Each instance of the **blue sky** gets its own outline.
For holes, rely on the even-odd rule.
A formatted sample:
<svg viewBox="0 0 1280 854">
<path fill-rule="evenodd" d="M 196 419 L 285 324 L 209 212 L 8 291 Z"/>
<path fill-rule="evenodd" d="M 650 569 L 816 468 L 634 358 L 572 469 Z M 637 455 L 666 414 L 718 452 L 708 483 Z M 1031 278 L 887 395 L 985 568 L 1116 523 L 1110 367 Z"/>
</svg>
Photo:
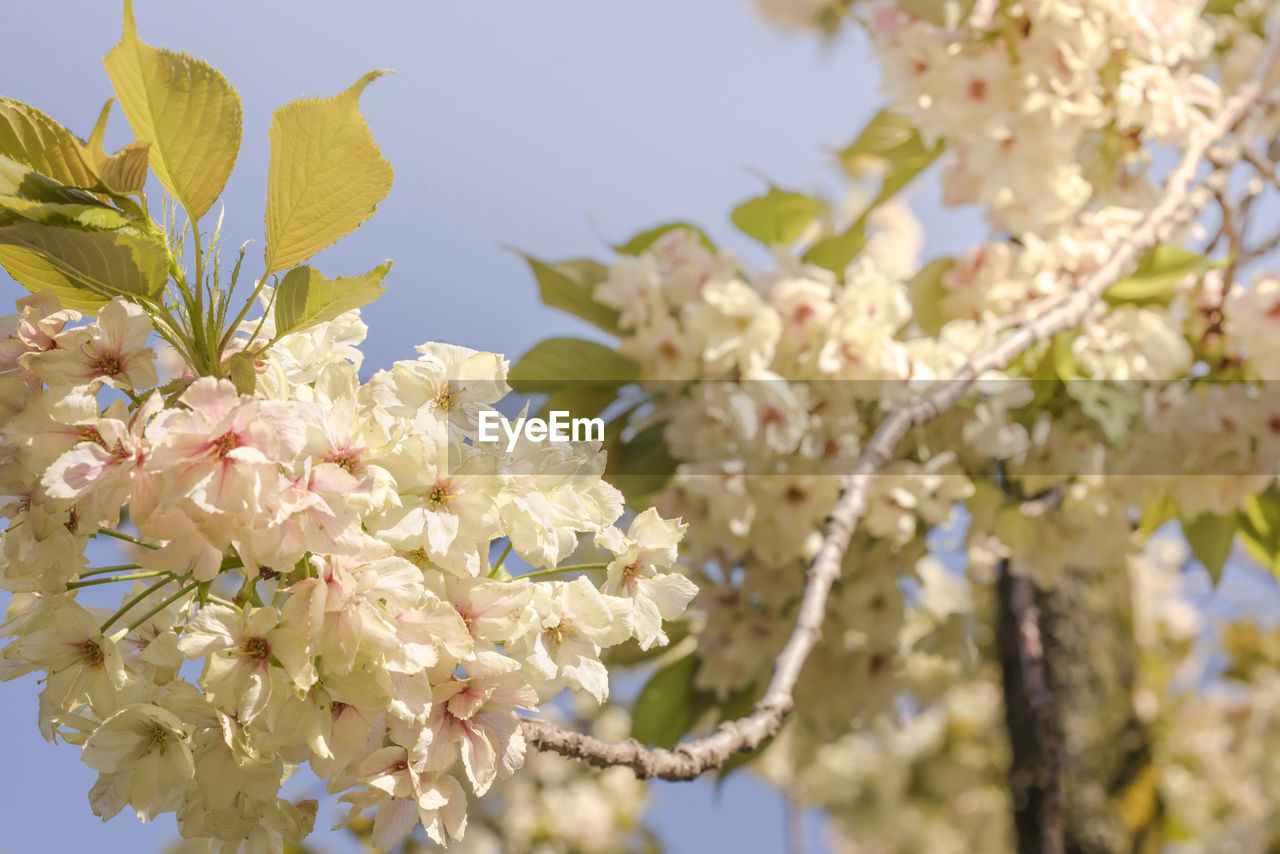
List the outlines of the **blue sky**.
<svg viewBox="0 0 1280 854">
<path fill-rule="evenodd" d="M 397 70 L 365 91 L 362 107 L 396 172 L 396 187 L 372 222 L 316 259 L 327 275 L 359 273 L 393 257 L 387 296 L 364 313 L 372 333 L 365 349 L 368 370 L 414 355 L 412 345 L 438 339 L 517 356 L 543 336 L 592 332 L 572 318 L 542 307 L 522 261 L 499 246 L 509 243 L 545 259 L 605 254 L 605 245 L 664 220 L 690 219 L 750 260 L 764 261 L 763 253 L 732 233 L 726 212 L 736 203 L 763 190 L 762 174 L 785 187 L 809 191 L 839 185 L 825 153 L 845 143 L 880 106 L 876 69 L 858 33 L 827 47 L 807 36 L 783 37 L 758 25 L 744 0 L 647 0 L 643 3 L 560 0 L 553 2 L 367 2 L 229 0 L 209 5 L 135 0 L 140 36 L 149 43 L 183 50 L 213 62 L 239 88 L 245 107 L 245 132 L 238 170 L 225 194 L 227 248 L 253 238 L 245 271 L 260 257 L 270 110 L 298 96 L 334 94 L 374 67 Z M 46 745 L 35 728 L 36 688 L 31 678 L 0 685 L 0 752 L 8 774 L 0 801 L 0 850 L 16 854 L 71 851 L 156 851 L 177 835 L 170 819 L 145 828 L 127 814 L 103 826 L 89 811 L 86 793 L 94 778 L 72 747 Z M 102 0 L 52 0 L 5 14 L 6 46 L 0 57 L 0 94 L 34 104 L 84 136 L 111 91 L 100 60 L 119 38 L 120 8 Z M 783 850 L 781 800 L 745 775 L 737 775 L 716 795 L 709 784 L 660 786 L 655 791 L 655 821 L 674 852 Z M 929 254 L 949 252 L 976 236 L 972 220 L 948 218 Z M 131 140 L 119 111 L 108 135 L 108 150 Z M 929 221 L 942 223 L 927 191 L 919 207 Z M 21 291 L 8 281 L 0 285 L 7 301 Z"/>
</svg>

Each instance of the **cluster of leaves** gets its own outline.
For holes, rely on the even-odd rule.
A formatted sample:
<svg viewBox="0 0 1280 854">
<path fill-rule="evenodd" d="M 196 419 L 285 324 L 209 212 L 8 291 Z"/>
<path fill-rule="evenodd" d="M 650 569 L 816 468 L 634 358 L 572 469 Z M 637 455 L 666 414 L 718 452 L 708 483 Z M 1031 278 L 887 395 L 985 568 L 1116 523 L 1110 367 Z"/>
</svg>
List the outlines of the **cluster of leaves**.
<svg viewBox="0 0 1280 854">
<path fill-rule="evenodd" d="M 372 71 L 336 97 L 293 101 L 275 111 L 271 124 L 263 275 L 237 312 L 232 300 L 247 245 L 241 247 L 231 275 L 223 277 L 218 256 L 220 221 L 206 244 L 199 226 L 219 198 L 235 166 L 243 132 L 241 98 L 218 70 L 196 58 L 148 45 L 138 37 L 131 2 L 125 0 L 123 39 L 104 60 L 108 75 L 136 140 L 109 156 L 102 146 L 112 102 L 108 101 L 86 142 L 35 107 L 0 97 L 0 266 L 30 291 L 53 290 L 65 306 L 91 313 L 117 295 L 137 303 L 155 318 L 157 330 L 199 374 L 234 378 L 245 392 L 253 377 L 226 354 L 231 337 L 273 275 L 283 273 L 274 292 L 275 339 L 375 300 L 391 264 L 385 263 L 362 275 L 329 279 L 305 263 L 370 218 L 392 187 L 392 168 L 379 151 L 357 106 L 362 90 L 384 72 Z M 146 186 L 151 173 L 188 217 L 182 230 L 168 214 L 159 225 L 149 213 Z"/>
</svg>

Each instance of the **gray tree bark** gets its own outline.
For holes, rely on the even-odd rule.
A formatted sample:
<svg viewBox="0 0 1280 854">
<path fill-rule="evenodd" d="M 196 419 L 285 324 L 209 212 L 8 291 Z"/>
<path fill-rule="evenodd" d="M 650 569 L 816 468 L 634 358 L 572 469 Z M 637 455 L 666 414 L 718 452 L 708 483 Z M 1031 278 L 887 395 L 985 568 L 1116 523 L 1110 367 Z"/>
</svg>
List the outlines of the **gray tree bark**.
<svg viewBox="0 0 1280 854">
<path fill-rule="evenodd" d="M 1132 693 L 1138 655 L 1133 633 L 1129 575 L 1121 567 L 1113 571 L 1066 569 L 1053 589 L 1039 589 L 1029 580 L 1015 575 L 1002 565 L 998 585 L 999 610 L 998 635 L 1012 761 L 1009 776 L 1019 854 L 1158 854 L 1162 847 L 1160 807 L 1152 772 L 1149 736 L 1134 711 Z"/>
</svg>

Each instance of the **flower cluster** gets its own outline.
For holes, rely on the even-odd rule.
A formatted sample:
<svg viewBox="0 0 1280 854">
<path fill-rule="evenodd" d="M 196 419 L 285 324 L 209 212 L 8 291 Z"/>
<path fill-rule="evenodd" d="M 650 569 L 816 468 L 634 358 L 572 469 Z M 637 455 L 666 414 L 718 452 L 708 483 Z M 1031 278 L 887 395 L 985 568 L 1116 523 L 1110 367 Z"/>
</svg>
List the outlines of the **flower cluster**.
<svg viewBox="0 0 1280 854">
<path fill-rule="evenodd" d="M 465 839 L 456 846 L 464 854 L 635 854 L 654 850 L 655 836 L 643 823 L 643 812 L 648 800 L 646 784 L 629 769 L 618 767 L 595 769 L 552 753 L 538 752 L 528 756 L 521 772 L 499 783 L 489 797 L 472 807 L 472 825 Z M 613 705 L 597 710 L 587 710 L 594 718 L 588 726 L 584 720 L 571 724 L 598 737 L 615 740 L 627 737 L 630 721 L 624 709 Z"/>
<path fill-rule="evenodd" d="M 883 72 L 884 88 L 929 142 L 944 138 L 952 154 L 941 179 L 948 204 L 984 204 L 997 225 L 1011 232 L 1047 232 L 1071 219 L 1092 202 L 1141 207 L 1152 195 L 1143 173 L 1150 159 L 1146 143 L 1181 144 L 1220 98 L 1220 86 L 1203 73 L 1215 41 L 1215 31 L 1200 14 L 1203 3 L 1192 0 L 1033 0 L 1017 3 L 983 3 L 989 14 L 973 14 L 951 27 L 920 18 L 889 0 L 878 0 L 865 12 Z M 1239 51 L 1253 56 L 1259 43 L 1256 38 L 1238 42 Z"/>
<path fill-rule="evenodd" d="M 723 698 L 768 679 L 768 663 L 788 635 L 803 574 L 820 541 L 822 522 L 837 499 L 837 473 L 851 469 L 883 402 L 900 397 L 940 363 L 957 361 L 968 342 L 938 341 L 912 332 L 913 311 L 902 267 L 914 231 L 911 217 L 892 205 L 875 218 L 879 228 L 864 256 L 849 269 L 844 287 L 827 271 L 785 261 L 776 272 L 750 278 L 729 254 L 709 250 L 693 231 L 670 230 L 639 256 L 620 258 L 595 290 L 596 300 L 619 311 L 623 334 L 618 350 L 641 365 L 641 383 L 656 392 L 653 414 L 679 467 L 669 487 L 654 498 L 657 507 L 691 521 L 685 558 L 704 571 L 698 685 Z M 838 708 L 832 700 L 798 705 L 801 715 L 847 723 L 851 711 L 891 701 L 895 683 L 887 666 L 901 625 L 901 597 L 895 586 L 898 570 L 910 572 L 911 555 L 926 530 L 949 522 L 954 504 L 970 496 L 972 487 L 949 453 L 931 454 L 924 448 L 913 458 L 894 462 L 874 484 L 858 565 L 834 594 L 832 619 L 857 628 L 849 637 L 824 640 L 809 668 L 848 666 L 849 654 L 863 660 L 859 669 L 879 690 L 841 692 L 856 708 Z M 741 568 L 741 572 L 719 573 L 713 567 Z"/>
<path fill-rule="evenodd" d="M 493 354 L 433 343 L 362 384 L 357 373 L 365 328 L 354 312 L 281 340 L 254 358 L 253 395 L 222 379 L 184 374 L 159 387 L 148 314 L 132 302 L 114 299 L 87 325 L 45 292 L 19 301 L 19 314 L 0 321 L 1 475 L 6 496 L 0 586 L 14 594 L 3 630 L 2 678 L 41 671 L 40 728 L 82 748 L 84 762 L 100 773 L 90 801 L 105 820 L 128 805 L 144 819 L 175 811 L 184 837 L 218 839 L 226 850 L 275 850 L 310 833 L 317 804 L 279 798 L 281 784 L 306 762 L 357 814 L 374 810 L 373 843 L 389 850 L 421 823 L 436 842 L 462 836 L 467 819 L 463 779 L 477 797 L 521 766 L 525 751 L 518 710 L 535 710 L 568 687 L 603 702 L 610 687 L 600 651 L 634 637 L 644 650 L 667 641 L 661 621 L 679 616 L 697 589 L 673 568 L 684 525 L 648 511 L 621 525 L 622 495 L 603 480 L 599 444 L 525 443 L 511 451 L 474 441 L 476 419 L 506 395 L 506 361 Z M 129 564 L 90 568 L 87 552 L 102 553 L 103 537 L 126 543 Z M 80 601 L 113 582 L 133 585 L 113 611 Z M 567 562 L 581 544 L 604 561 L 579 567 Z M 513 578 L 511 552 L 534 571 Z"/>
</svg>

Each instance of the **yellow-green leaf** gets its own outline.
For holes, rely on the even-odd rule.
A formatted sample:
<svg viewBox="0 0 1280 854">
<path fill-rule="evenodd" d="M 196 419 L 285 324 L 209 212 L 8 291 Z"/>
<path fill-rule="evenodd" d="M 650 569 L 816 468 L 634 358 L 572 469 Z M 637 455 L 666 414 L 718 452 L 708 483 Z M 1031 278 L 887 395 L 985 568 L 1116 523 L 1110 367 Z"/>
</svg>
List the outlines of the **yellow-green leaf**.
<svg viewBox="0 0 1280 854">
<path fill-rule="evenodd" d="M 14 280 L 33 293 L 50 290 L 58 297 L 63 307 L 73 309 L 92 314 L 109 300 L 106 296 L 101 296 L 76 285 L 43 256 L 36 252 L 14 246 L 0 245 L 0 265 Z"/>
<path fill-rule="evenodd" d="M 365 274 L 352 277 L 340 277 L 330 280 L 309 266 L 301 266 L 289 271 L 282 280 L 276 292 L 274 315 L 277 335 L 281 335 L 336 318 L 343 313 L 370 303 L 386 291 L 380 284 L 391 268 L 392 262 L 388 261 Z"/>
<path fill-rule="evenodd" d="M 627 442 L 621 441 L 621 418 L 609 424 L 606 430 L 606 446 L 607 451 L 606 478 L 623 493 L 628 504 L 634 507 L 643 506 L 654 493 L 664 488 L 676 470 L 678 463 L 671 455 L 666 442 L 664 424 L 653 424 L 640 431 Z"/>
<path fill-rule="evenodd" d="M 827 211 L 826 205 L 820 201 L 804 195 L 772 187 L 766 195 L 749 200 L 732 211 L 731 220 L 737 228 L 749 236 L 767 245 L 790 244 L 800 237 L 810 225 Z"/>
<path fill-rule="evenodd" d="M 101 179 L 108 189 L 120 193 L 139 193 L 143 191 L 148 173 L 150 146 L 146 141 L 139 140 L 125 146 L 113 154 L 104 157 L 100 165 Z"/>
<path fill-rule="evenodd" d="M 230 378 L 237 392 L 242 395 L 253 395 L 256 384 L 256 374 L 253 355 L 246 351 L 239 351 L 232 354 L 230 358 Z"/>
<path fill-rule="evenodd" d="M 88 231 L 72 228 L 60 228 L 27 221 L 0 226 L 0 247 L 10 247 L 37 253 L 47 264 L 30 272 L 38 283 L 41 274 L 47 278 L 50 268 L 65 279 L 66 284 L 100 298 L 124 294 L 149 298 L 157 295 L 164 287 L 168 274 L 168 256 L 162 246 L 130 232 Z M 29 288 L 33 287 L 31 274 L 25 278 L 10 271 L 18 281 Z M 10 264 L 14 253 L 7 253 Z"/>
<path fill-rule="evenodd" d="M 639 379 L 640 367 L 627 357 L 604 345 L 582 339 L 559 337 L 541 341 L 527 352 L 510 370 L 508 380 L 512 388 L 522 393 L 552 393 L 583 383 L 616 388 Z"/>
<path fill-rule="evenodd" d="M 1263 566 L 1275 574 L 1280 575 L 1280 496 L 1274 486 L 1263 493 L 1252 495 L 1247 498 L 1244 512 L 1238 514 L 1238 533 L 1250 554 Z"/>
<path fill-rule="evenodd" d="M 97 177 L 93 169 L 84 160 L 80 141 L 67 129 L 42 112 L 26 104 L 6 98 L 0 98 L 0 153 L 68 187 L 89 188 L 97 184 Z"/>
<path fill-rule="evenodd" d="M 1182 522 L 1183 532 L 1196 557 L 1204 566 L 1215 583 L 1219 580 L 1224 565 L 1230 555 L 1237 527 L 1237 516 L 1233 514 L 1202 513 L 1193 520 Z"/>
<path fill-rule="evenodd" d="M 934 259 L 914 275 L 907 284 L 909 297 L 916 321 L 922 330 L 931 336 L 937 336 L 948 319 L 941 310 L 940 303 L 947 293 L 942 279 L 954 265 L 954 259 L 949 257 Z"/>
<path fill-rule="evenodd" d="M 381 70 L 366 74 L 344 92 L 328 98 L 298 100 L 275 110 L 269 132 L 271 144 L 266 221 L 267 275 L 300 264 L 360 226 L 372 216 L 391 188 L 394 174 L 390 163 L 383 157 L 357 105 L 363 88 L 387 71 Z"/>
<path fill-rule="evenodd" d="M 841 276 L 866 244 L 866 217 L 858 217 L 845 232 L 827 237 L 814 244 L 802 257 L 805 262 L 821 267 Z"/>
<path fill-rule="evenodd" d="M 617 387 L 611 383 L 581 382 L 579 383 L 564 383 L 562 388 L 550 393 L 547 400 L 538 412 L 539 417 L 548 418 L 553 411 L 567 411 L 574 417 L 596 417 L 617 399 Z"/>
<path fill-rule="evenodd" d="M 131 220 L 119 211 L 103 205 L 93 204 L 64 204 L 37 202 L 15 197 L 0 195 L 0 209 L 29 220 L 55 226 L 77 226 L 94 229 L 105 230 L 120 228 L 130 224 Z M 10 219 L 0 214 L 0 224 Z"/>
<path fill-rule="evenodd" d="M 854 141 L 837 155 L 842 166 L 849 175 L 856 178 L 872 172 L 881 175 L 881 190 L 872 203 L 873 207 L 892 197 L 939 157 L 944 149 L 941 143 L 928 147 L 910 119 L 890 109 L 885 109 L 872 118 Z"/>
<path fill-rule="evenodd" d="M 616 309 L 597 302 L 594 298 L 594 290 L 608 275 L 608 268 L 593 259 L 573 259 L 557 263 L 548 263 L 521 253 L 531 268 L 539 285 L 540 297 L 545 304 L 584 319 L 601 329 L 615 335 L 619 333 L 618 321 L 619 313 Z"/>
<path fill-rule="evenodd" d="M 633 705 L 631 735 L 640 742 L 670 749 L 690 730 L 714 703 L 714 694 L 697 690 L 693 685 L 700 661 L 695 652 L 659 670 L 642 689 Z"/>
<path fill-rule="evenodd" d="M 135 136 L 150 144 L 150 166 L 163 186 L 179 201 L 193 220 L 199 220 L 219 197 L 235 165 L 242 134 L 242 110 L 240 98 L 221 73 L 208 64 L 187 55 L 153 47 L 138 39 L 131 0 L 125 0 L 123 38 L 103 62 Z"/>
<path fill-rule="evenodd" d="M 1139 537 L 1144 541 L 1163 525 L 1177 516 L 1178 506 L 1178 499 L 1167 493 L 1161 493 L 1142 508 L 1138 529 Z"/>
<path fill-rule="evenodd" d="M 1159 245 L 1147 251 L 1139 260 L 1133 274 L 1117 281 L 1105 291 L 1104 300 L 1109 304 L 1166 304 L 1171 300 L 1175 286 L 1188 275 L 1200 273 L 1219 265 L 1202 255 L 1173 245 Z"/>
<path fill-rule="evenodd" d="M 123 202 L 117 197 L 122 194 L 138 194 L 144 190 L 148 172 L 150 144 L 142 140 L 135 140 L 110 156 L 106 154 L 103 147 L 106 126 L 114 99 L 107 99 L 88 141 L 83 145 L 81 150 L 86 162 L 94 169 L 103 188 L 116 195 L 117 202 Z"/>
<path fill-rule="evenodd" d="M 35 171 L 30 167 L 4 155 L 0 155 L 0 196 L 8 196 L 32 202 L 60 204 L 103 205 L 96 197 L 86 192 L 68 187 Z"/>
<path fill-rule="evenodd" d="M 687 230 L 696 234 L 703 246 L 714 253 L 715 249 L 714 244 L 702 229 L 698 227 L 685 222 L 674 222 L 665 224 L 643 231 L 624 243 L 611 247 L 616 252 L 623 255 L 639 255 L 648 249 L 662 237 L 671 231 L 680 230 Z"/>
</svg>

